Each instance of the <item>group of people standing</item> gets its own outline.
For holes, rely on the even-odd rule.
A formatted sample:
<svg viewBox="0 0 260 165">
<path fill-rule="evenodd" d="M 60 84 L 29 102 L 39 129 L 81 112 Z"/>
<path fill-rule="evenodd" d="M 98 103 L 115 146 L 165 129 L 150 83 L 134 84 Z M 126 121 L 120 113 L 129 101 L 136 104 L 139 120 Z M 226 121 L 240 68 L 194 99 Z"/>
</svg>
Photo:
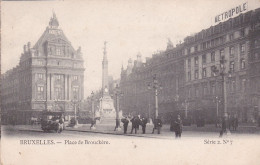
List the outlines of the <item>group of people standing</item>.
<svg viewBox="0 0 260 165">
<path fill-rule="evenodd" d="M 146 132 L 146 126 L 148 122 L 148 119 L 144 117 L 142 117 L 139 115 L 137 116 L 135 116 L 131 118 L 127 117 L 126 117 L 121 120 L 123 123 L 124 130 L 124 134 L 128 133 L 127 132 L 127 130 L 129 122 L 133 123 L 132 124 L 131 134 L 132 134 L 134 130 L 135 134 L 136 134 L 139 129 L 139 126 L 143 127 L 142 128 L 142 133 L 145 134 Z"/>
<path fill-rule="evenodd" d="M 148 122 L 148 119 L 139 115 L 131 118 L 130 117 L 126 117 L 120 120 L 123 124 L 124 130 L 124 135 L 125 133 L 126 135 L 129 122 L 133 123 L 132 124 L 131 132 L 130 133 L 132 134 L 134 130 L 135 134 L 136 134 L 139 129 L 139 126 L 143 127 L 142 128 L 142 133 L 145 134 L 146 132 L 146 126 Z M 174 121 L 173 125 L 173 129 L 175 133 L 175 137 L 178 138 L 180 138 L 182 133 L 182 121 L 180 115 L 178 115 L 176 119 Z M 162 126 L 162 121 L 160 117 L 159 117 L 155 119 L 154 118 L 153 124 L 154 122 L 154 125 L 152 133 L 154 133 L 156 129 L 157 131 L 157 133 L 160 134 Z"/>
</svg>

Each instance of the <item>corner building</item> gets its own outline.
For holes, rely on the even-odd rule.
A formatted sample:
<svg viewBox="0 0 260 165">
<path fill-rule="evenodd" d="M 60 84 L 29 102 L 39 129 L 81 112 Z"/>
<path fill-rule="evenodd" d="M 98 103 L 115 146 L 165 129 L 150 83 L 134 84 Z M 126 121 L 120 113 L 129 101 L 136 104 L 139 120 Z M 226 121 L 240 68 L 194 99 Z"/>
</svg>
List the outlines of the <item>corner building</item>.
<svg viewBox="0 0 260 165">
<path fill-rule="evenodd" d="M 80 46 L 76 51 L 72 46 L 70 42 L 59 27 L 59 23 L 54 13 L 53 16 L 50 20 L 49 25 L 40 38 L 32 48 L 30 42 L 24 46 L 24 51 L 21 55 L 19 65 L 3 74 L 1 77 L 2 84 L 1 89 L 1 106 L 3 113 L 4 122 L 14 121 L 18 124 L 24 124 L 28 123 L 31 117 L 40 117 L 41 111 L 45 110 L 54 111 L 61 111 L 65 112 L 65 116 L 72 115 L 74 114 L 74 108 L 71 100 L 81 101 L 84 97 L 84 64 Z"/>
<path fill-rule="evenodd" d="M 260 71 L 260 48 L 259 28 L 260 24 L 260 8 L 240 15 L 201 31 L 192 36 L 186 37 L 183 43 L 177 44 L 175 48 L 169 41 L 166 50 L 154 55 L 151 59 L 147 59 L 142 65 L 131 65 L 131 59 L 126 70 L 122 69 L 121 78 L 121 87 L 125 94 L 123 104 L 125 111 L 131 111 L 138 110 L 143 113 L 154 112 L 154 94 L 147 90 L 147 81 L 152 81 L 152 75 L 157 74 L 158 79 L 163 88 L 159 93 L 158 97 L 159 101 L 159 112 L 164 118 L 167 123 L 169 116 L 174 116 L 179 113 L 183 116 L 187 111 L 187 117 L 194 122 L 200 118 L 204 118 L 207 123 L 212 123 L 219 117 L 223 115 L 223 82 L 221 76 L 213 71 L 214 65 L 219 71 L 220 67 L 220 57 L 225 56 L 225 67 L 227 91 L 227 110 L 230 115 L 238 114 L 240 122 L 256 122 L 260 112 L 260 79 L 259 75 Z"/>
</svg>

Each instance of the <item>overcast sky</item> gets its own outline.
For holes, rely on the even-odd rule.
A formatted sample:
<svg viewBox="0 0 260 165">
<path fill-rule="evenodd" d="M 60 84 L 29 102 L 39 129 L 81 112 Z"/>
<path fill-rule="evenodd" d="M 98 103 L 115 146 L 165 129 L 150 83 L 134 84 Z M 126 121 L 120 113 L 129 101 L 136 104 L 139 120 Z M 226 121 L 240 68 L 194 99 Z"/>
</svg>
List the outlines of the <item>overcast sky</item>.
<svg viewBox="0 0 260 165">
<path fill-rule="evenodd" d="M 244 2 L 248 2 L 248 11 L 260 7 L 260 0 L 195 0 L 191 1 L 185 0 L 141 0 L 125 1 L 121 0 L 93 1 L 64 1 L 20 2 L 2 2 L 2 16 L 2 31 L 1 29 L 2 37 L 2 57 L 1 61 L 2 73 L 18 64 L 20 55 L 23 51 L 23 45 L 29 41 L 34 45 L 40 37 L 46 28 L 54 10 L 59 21 L 60 27 L 63 31 L 75 49 L 81 46 L 85 62 L 85 97 L 90 95 L 91 91 L 99 89 L 101 85 L 103 46 L 104 41 L 108 41 L 107 48 L 109 74 L 115 78 L 119 78 L 122 64 L 125 68 L 129 58 L 135 59 L 138 52 L 140 52 L 143 59 L 150 56 L 158 50 L 165 50 L 168 37 L 175 44 L 187 36 L 195 33 L 214 25 L 214 17 Z"/>
</svg>

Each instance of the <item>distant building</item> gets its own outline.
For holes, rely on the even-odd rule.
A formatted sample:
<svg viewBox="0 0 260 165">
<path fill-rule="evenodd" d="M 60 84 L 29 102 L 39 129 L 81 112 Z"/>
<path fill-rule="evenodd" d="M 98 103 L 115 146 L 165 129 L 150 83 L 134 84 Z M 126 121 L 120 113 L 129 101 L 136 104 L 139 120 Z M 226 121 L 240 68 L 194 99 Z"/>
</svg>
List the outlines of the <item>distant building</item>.
<svg viewBox="0 0 260 165">
<path fill-rule="evenodd" d="M 177 44 L 175 48 L 169 40 L 166 50 L 156 53 L 151 58 L 147 58 L 145 63 L 141 62 L 138 56 L 133 65 L 131 59 L 129 59 L 127 68 L 121 70 L 121 80 L 120 84 L 124 94 L 122 106 L 124 113 L 134 112 L 153 115 L 154 111 L 154 94 L 152 90 L 148 90 L 147 86 L 153 79 L 153 75 L 156 74 L 159 82 L 163 88 L 159 92 L 158 96 L 159 102 L 159 115 L 162 115 L 166 121 L 172 116 L 179 114 L 184 115 L 186 107 L 189 119 L 195 122 L 199 118 L 203 118 L 209 123 L 213 123 L 217 117 L 223 115 L 223 98 L 222 85 L 223 83 L 219 74 L 214 75 L 212 70 L 213 66 L 220 67 L 220 57 L 224 55 L 225 61 L 226 73 L 231 72 L 229 77 L 227 73 L 227 104 L 228 113 L 232 115 L 237 114 L 241 122 L 255 122 L 260 112 L 260 53 L 260 39 L 259 35 L 260 25 L 260 8 L 240 15 L 219 24 L 203 30 L 196 34 L 185 38 L 183 43 Z M 216 97 L 219 98 L 218 103 L 219 107 L 217 112 L 217 102 Z"/>
<path fill-rule="evenodd" d="M 48 26 L 40 38 L 32 48 L 30 42 L 26 45 L 24 45 L 24 51 L 21 55 L 19 65 L 12 69 L 1 75 L 2 86 L 1 87 L 1 106 L 3 113 L 2 115 L 4 122 L 14 121 L 18 124 L 26 124 L 32 116 L 35 117 L 40 117 L 41 111 L 45 110 L 54 111 L 64 111 L 66 116 L 74 114 L 74 107 L 70 100 L 82 100 L 84 97 L 84 64 L 80 46 L 76 51 L 72 46 L 70 42 L 59 27 L 59 23 L 54 12 L 52 19 L 51 18 Z"/>
</svg>

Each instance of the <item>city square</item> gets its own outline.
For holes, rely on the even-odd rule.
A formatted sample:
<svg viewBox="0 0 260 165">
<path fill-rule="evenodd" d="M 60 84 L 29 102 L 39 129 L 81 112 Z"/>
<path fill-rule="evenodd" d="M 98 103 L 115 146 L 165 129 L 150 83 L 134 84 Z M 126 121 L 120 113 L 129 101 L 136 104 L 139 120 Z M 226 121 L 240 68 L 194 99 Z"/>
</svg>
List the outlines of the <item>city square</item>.
<svg viewBox="0 0 260 165">
<path fill-rule="evenodd" d="M 54 2 L 52 10 L 46 2 L 38 12 L 36 4 L 28 14 L 20 15 L 24 8 L 18 2 L 13 6 L 5 2 L 3 14 L 4 30 L 1 69 L 1 138 L 14 144 L 21 138 L 19 145 L 23 150 L 26 145 L 64 145 L 93 144 L 110 145 L 109 138 L 114 144 L 117 140 L 128 145 L 137 141 L 141 144 L 161 143 L 165 142 L 164 146 L 197 143 L 201 145 L 242 145 L 245 139 L 251 142 L 245 144 L 250 146 L 254 139 L 259 139 L 260 129 L 260 4 L 252 1 L 236 3 L 229 1 L 227 7 L 219 8 L 213 7 L 221 2 L 204 2 L 208 10 L 197 12 L 204 6 L 200 2 L 198 7 L 193 8 L 197 2 L 181 2 L 179 7 L 173 2 L 168 5 L 162 3 L 157 6 L 153 2 L 149 8 L 142 2 L 133 2 L 128 5 L 120 1 L 112 3 L 107 2 L 99 3 L 95 2 L 72 4 L 68 2 Z M 68 5 L 75 11 L 66 13 L 64 9 Z M 125 12 L 117 10 L 117 5 L 127 10 Z M 153 10 L 161 12 L 161 16 L 156 14 Z M 185 152 L 190 147 L 185 146 Z M 169 15 L 172 11 L 176 15 Z M 19 34 L 23 39 L 18 39 Z M 15 12 L 15 8 L 20 9 Z M 193 22 L 195 18 L 199 20 Z"/>
</svg>

